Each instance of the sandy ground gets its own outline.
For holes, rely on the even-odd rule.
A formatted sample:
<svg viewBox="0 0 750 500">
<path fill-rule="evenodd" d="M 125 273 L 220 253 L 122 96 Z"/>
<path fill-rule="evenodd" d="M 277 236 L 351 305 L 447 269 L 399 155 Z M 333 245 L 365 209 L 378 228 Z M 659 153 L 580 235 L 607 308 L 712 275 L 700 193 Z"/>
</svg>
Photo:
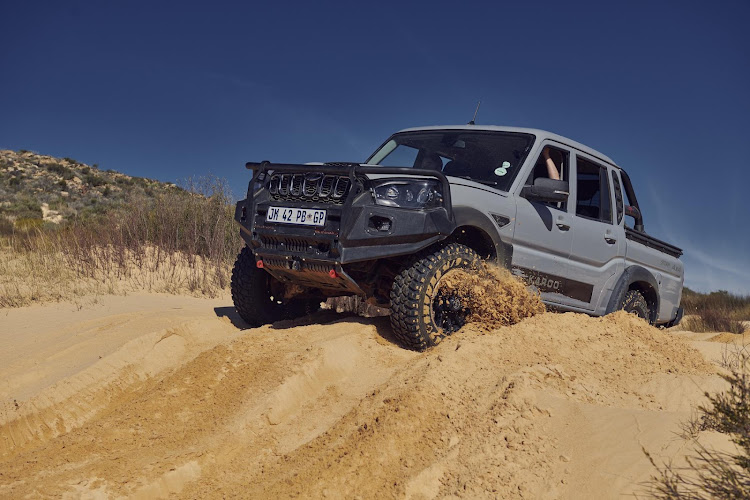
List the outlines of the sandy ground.
<svg viewBox="0 0 750 500">
<path fill-rule="evenodd" d="M 653 470 L 642 450 L 646 449 L 658 460 L 680 461 L 693 445 L 678 436 L 681 427 L 705 393 L 723 388 L 717 367 L 727 347 L 710 336 L 658 330 L 623 312 L 604 318 L 547 313 L 495 330 L 469 326 L 427 353 L 408 352 L 393 344 L 387 318 L 359 318 L 324 311 L 300 320 L 247 330 L 235 315 L 229 298 L 207 299 L 149 294 L 99 298 L 95 305 L 58 304 L 0 311 L 0 498 L 211 498 L 234 497 L 264 498 L 315 497 L 344 498 L 611 498 L 644 491 Z M 727 446 L 724 436 L 704 432 L 699 439 L 714 446 Z"/>
</svg>

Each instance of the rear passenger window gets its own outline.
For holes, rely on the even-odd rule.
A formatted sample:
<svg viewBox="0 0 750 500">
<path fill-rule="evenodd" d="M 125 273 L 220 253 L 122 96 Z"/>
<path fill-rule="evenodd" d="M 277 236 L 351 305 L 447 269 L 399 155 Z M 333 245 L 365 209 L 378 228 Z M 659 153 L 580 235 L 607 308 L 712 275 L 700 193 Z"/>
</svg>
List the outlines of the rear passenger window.
<svg viewBox="0 0 750 500">
<path fill-rule="evenodd" d="M 612 223 L 612 219 L 608 169 L 577 156 L 577 175 L 576 182 L 577 188 L 576 215 L 605 222 Z"/>
<path fill-rule="evenodd" d="M 635 220 L 633 216 L 625 214 L 625 222 L 624 224 L 626 228 L 633 229 L 635 224 Z M 623 188 L 623 200 L 625 208 L 632 205 L 626 192 Z"/>
<path fill-rule="evenodd" d="M 618 173 L 613 171 L 612 175 L 613 179 L 614 190 L 615 200 L 617 219 L 617 225 L 619 225 L 623 219 L 624 209 L 623 194 Z"/>
</svg>

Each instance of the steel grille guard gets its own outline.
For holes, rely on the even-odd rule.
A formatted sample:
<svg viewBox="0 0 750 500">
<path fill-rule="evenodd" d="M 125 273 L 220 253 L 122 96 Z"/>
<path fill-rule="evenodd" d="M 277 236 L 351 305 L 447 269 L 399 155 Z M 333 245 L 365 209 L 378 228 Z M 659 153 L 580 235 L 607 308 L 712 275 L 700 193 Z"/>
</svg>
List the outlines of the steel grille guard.
<svg viewBox="0 0 750 500">
<path fill-rule="evenodd" d="M 435 170 L 399 167 L 364 166 L 354 163 L 348 164 L 344 163 L 313 165 L 274 163 L 264 161 L 262 162 L 246 162 L 246 168 L 253 171 L 253 178 L 249 184 L 248 201 L 252 200 L 252 188 L 256 179 L 269 170 L 275 173 L 290 173 L 311 172 L 338 175 L 348 175 L 352 187 L 356 185 L 358 174 L 377 174 L 431 177 L 441 182 L 445 207 L 450 221 L 454 221 L 452 208 L 450 186 L 449 181 L 443 173 Z M 348 196 L 347 204 L 350 204 L 356 194 L 356 190 L 350 189 Z"/>
</svg>

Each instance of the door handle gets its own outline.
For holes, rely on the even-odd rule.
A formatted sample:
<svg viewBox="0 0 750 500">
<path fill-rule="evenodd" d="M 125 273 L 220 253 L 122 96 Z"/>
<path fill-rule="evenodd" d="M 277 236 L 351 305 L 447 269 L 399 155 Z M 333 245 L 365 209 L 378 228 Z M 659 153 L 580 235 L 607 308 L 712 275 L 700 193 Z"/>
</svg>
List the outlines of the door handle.
<svg viewBox="0 0 750 500">
<path fill-rule="evenodd" d="M 605 238 L 606 243 L 611 244 L 615 244 L 617 240 L 614 238 L 607 236 L 605 236 L 604 240 Z"/>
<path fill-rule="evenodd" d="M 559 229 L 563 231 L 566 231 L 570 229 L 570 227 L 569 225 L 562 222 L 557 222 L 556 224 Z"/>
</svg>

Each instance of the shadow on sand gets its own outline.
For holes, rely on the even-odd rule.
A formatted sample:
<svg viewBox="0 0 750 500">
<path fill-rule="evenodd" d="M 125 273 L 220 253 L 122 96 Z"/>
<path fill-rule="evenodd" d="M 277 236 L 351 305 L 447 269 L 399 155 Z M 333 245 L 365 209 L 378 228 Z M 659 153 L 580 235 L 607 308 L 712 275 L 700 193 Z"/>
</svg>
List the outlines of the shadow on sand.
<svg viewBox="0 0 750 500">
<path fill-rule="evenodd" d="M 329 323 L 336 323 L 345 321 L 365 325 L 373 325 L 378 335 L 383 339 L 389 343 L 398 346 L 400 345 L 394 336 L 390 324 L 389 317 L 385 316 L 373 317 L 362 317 L 350 312 L 339 313 L 332 310 L 320 310 L 312 314 L 291 320 L 283 320 L 275 322 L 269 326 L 273 329 L 284 330 L 292 328 L 301 327 L 312 325 L 321 325 Z M 234 307 L 228 306 L 214 308 L 215 315 L 220 318 L 228 318 L 233 325 L 240 330 L 247 330 L 253 328 L 239 316 Z"/>
</svg>

